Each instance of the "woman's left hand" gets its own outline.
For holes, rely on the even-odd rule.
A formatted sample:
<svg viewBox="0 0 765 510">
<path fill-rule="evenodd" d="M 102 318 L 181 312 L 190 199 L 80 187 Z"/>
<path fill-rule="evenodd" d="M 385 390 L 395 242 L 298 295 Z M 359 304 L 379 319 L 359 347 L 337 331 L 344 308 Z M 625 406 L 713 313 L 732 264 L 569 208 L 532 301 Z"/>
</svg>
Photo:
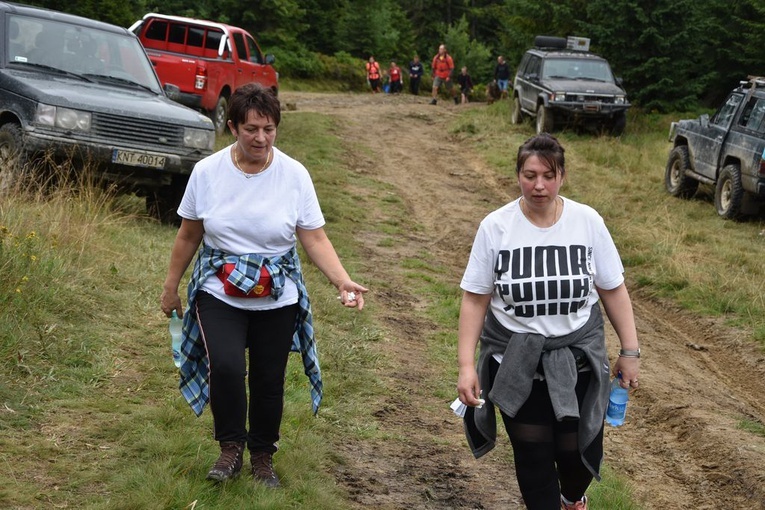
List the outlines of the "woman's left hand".
<svg viewBox="0 0 765 510">
<path fill-rule="evenodd" d="M 636 357 L 629 357 L 619 356 L 614 364 L 613 371 L 615 377 L 621 372 L 622 376 L 621 386 L 624 388 L 638 388 L 639 384 L 638 380 L 640 365 L 640 359 Z"/>
<path fill-rule="evenodd" d="M 338 289 L 340 292 L 340 300 L 342 305 L 347 307 L 354 308 L 363 309 L 364 301 L 363 293 L 368 291 L 368 289 L 350 280 L 339 285 Z"/>
</svg>

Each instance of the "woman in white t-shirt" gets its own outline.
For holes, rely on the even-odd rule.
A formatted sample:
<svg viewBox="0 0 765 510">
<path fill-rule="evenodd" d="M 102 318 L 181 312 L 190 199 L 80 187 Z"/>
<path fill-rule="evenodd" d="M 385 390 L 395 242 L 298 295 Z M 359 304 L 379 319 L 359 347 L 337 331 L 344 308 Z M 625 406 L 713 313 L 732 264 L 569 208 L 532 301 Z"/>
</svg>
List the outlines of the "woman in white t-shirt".
<svg viewBox="0 0 765 510">
<path fill-rule="evenodd" d="M 296 249 L 297 239 L 313 262 L 339 291 L 342 305 L 362 310 L 367 289 L 351 280 L 324 231 L 325 223 L 310 175 L 303 165 L 273 146 L 280 120 L 280 102 L 272 92 L 254 84 L 241 87 L 230 97 L 228 125 L 237 142 L 196 164 L 177 212 L 183 219 L 172 249 L 170 263 L 161 298 L 161 310 L 167 315 L 183 312 L 178 290 L 180 280 L 199 249 L 188 291 L 188 304 L 183 323 L 180 375 L 180 391 L 198 416 L 209 401 L 213 415 L 215 439 L 220 443 L 221 453 L 206 478 L 219 482 L 237 476 L 242 467 L 245 445 L 250 452 L 253 478 L 271 488 L 280 484 L 272 465 L 282 416 L 286 362 L 290 350 L 300 352 L 310 384 L 314 413 L 322 398 L 322 383 L 313 333 L 311 309 Z"/>
<path fill-rule="evenodd" d="M 623 267 L 614 243 L 600 215 L 591 208 L 558 195 L 565 175 L 564 149 L 553 136 L 543 133 L 528 140 L 519 148 L 516 169 L 522 196 L 488 215 L 480 224 L 461 285 L 464 292 L 460 311 L 458 345 L 459 378 L 457 388 L 460 400 L 468 406 L 464 422 L 467 439 L 476 458 L 492 449 L 496 441 L 495 407 L 499 408 L 513 447 L 518 483 L 528 509 L 587 509 L 586 489 L 599 472 L 603 454 L 603 422 L 609 394 L 609 363 L 599 299 L 619 338 L 622 348 L 612 370 L 614 375 L 621 374 L 624 388 L 638 386 L 639 346 L 631 303 L 623 278 Z M 474 355 L 480 339 L 478 364 Z"/>
</svg>

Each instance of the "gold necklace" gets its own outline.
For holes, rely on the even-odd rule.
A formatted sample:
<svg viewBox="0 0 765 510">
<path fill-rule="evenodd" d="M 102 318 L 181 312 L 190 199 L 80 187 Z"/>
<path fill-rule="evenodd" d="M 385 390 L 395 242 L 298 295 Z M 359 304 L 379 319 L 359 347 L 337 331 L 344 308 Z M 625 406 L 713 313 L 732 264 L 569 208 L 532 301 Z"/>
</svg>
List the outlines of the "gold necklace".
<svg viewBox="0 0 765 510">
<path fill-rule="evenodd" d="M 259 171 L 252 173 L 248 173 L 243 170 L 240 165 L 238 159 L 238 152 L 235 145 L 233 148 L 235 165 L 240 172 L 245 176 L 245 178 L 249 179 L 262 172 L 269 164 L 271 160 L 272 152 L 273 151 L 269 151 L 266 161 Z"/>
<path fill-rule="evenodd" d="M 559 203 L 563 201 L 558 197 L 556 197 L 555 202 L 555 206 L 553 220 L 550 225 L 544 226 L 536 225 L 541 228 L 549 228 L 553 226 L 558 220 L 558 211 Z M 526 210 L 523 209 L 525 204 L 528 211 L 528 205 L 527 205 L 524 197 L 521 197 L 521 211 L 528 220 L 534 224 L 537 225 L 531 218 Z"/>
</svg>

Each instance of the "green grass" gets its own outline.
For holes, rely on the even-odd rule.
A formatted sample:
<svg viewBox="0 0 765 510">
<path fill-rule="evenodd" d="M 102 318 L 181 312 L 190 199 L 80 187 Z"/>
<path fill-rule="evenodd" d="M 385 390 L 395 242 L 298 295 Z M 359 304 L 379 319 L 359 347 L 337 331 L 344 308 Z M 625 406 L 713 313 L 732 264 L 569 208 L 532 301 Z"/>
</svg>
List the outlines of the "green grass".
<svg viewBox="0 0 765 510">
<path fill-rule="evenodd" d="M 341 460 L 331 451 L 333 441 L 384 437 L 370 414 L 370 402 L 386 397 L 388 389 L 374 374 L 391 361 L 368 346 L 384 341 L 384 327 L 374 321 L 377 306 L 372 299 L 363 315 L 336 306 L 336 291 L 310 263 L 304 264 L 315 313 L 327 393 L 318 419 L 311 415 L 307 385 L 298 356 L 291 356 L 286 383 L 286 410 L 276 464 L 286 483 L 283 491 L 256 489 L 246 476 L 217 488 L 205 482 L 204 473 L 217 456 L 209 411 L 197 420 L 180 397 L 171 360 L 166 320 L 158 310 L 158 297 L 175 231 L 145 217 L 143 200 L 127 196 L 114 197 L 75 182 L 72 188 L 46 195 L 17 193 L 0 199 L 0 383 L 0 508 L 180 509 L 185 508 L 348 508 L 347 497 L 331 476 L 331 466 Z M 640 292 L 668 298 L 698 313 L 724 317 L 765 344 L 765 303 L 762 218 L 737 224 L 719 219 L 708 196 L 686 200 L 673 199 L 663 191 L 663 171 L 669 149 L 665 134 L 670 121 L 680 116 L 641 115 L 631 114 L 625 135 L 619 140 L 565 132 L 558 135 L 566 147 L 569 173 L 562 194 L 594 206 L 604 216 L 623 257 L 631 287 Z M 345 159 L 348 149 L 337 137 L 337 128 L 324 116 L 300 112 L 284 115 L 277 145 L 310 168 L 327 220 L 326 230 L 349 271 L 377 290 L 385 289 L 387 282 L 366 282 L 354 237 L 370 221 L 357 199 L 372 201 L 386 215 L 376 227 L 379 247 L 395 248 L 401 234 L 422 229 L 404 208 L 394 189 L 350 168 Z M 422 313 L 435 325 L 427 341 L 430 360 L 442 377 L 428 382 L 437 407 L 454 397 L 456 328 L 460 294 L 449 273 L 424 253 L 407 258 L 402 265 L 414 293 L 430 296 L 429 308 Z M 518 145 L 532 134 L 531 125 L 509 126 L 506 101 L 488 107 L 463 110 L 449 131 L 478 150 L 485 161 L 514 184 L 514 161 Z M 603 482 L 592 487 L 592 508 L 633 509 L 628 483 L 607 469 Z M 762 435 L 762 424 L 741 421 L 743 429 Z M 218 149 L 233 141 L 230 137 L 220 137 Z"/>
</svg>

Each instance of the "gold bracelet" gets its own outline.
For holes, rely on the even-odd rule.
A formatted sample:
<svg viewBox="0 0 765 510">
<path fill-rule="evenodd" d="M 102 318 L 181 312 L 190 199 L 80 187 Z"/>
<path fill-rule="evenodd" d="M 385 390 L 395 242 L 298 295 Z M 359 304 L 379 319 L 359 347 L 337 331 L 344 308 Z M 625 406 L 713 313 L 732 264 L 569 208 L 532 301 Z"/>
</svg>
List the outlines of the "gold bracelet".
<svg viewBox="0 0 765 510">
<path fill-rule="evenodd" d="M 620 357 L 627 357 L 640 358 L 640 350 L 639 348 L 636 350 L 632 350 L 620 349 L 619 356 Z"/>
</svg>

